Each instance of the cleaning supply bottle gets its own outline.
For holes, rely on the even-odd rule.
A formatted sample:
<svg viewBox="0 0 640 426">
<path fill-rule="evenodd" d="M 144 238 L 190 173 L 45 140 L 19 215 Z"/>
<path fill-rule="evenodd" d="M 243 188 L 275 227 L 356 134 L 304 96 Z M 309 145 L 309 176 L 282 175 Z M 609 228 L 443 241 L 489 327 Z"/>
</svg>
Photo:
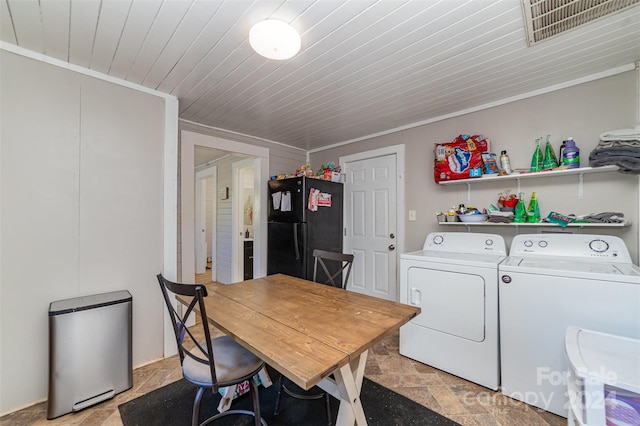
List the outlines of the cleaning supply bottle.
<svg viewBox="0 0 640 426">
<path fill-rule="evenodd" d="M 530 169 L 531 172 L 537 172 L 542 170 L 543 162 L 543 155 L 540 146 L 541 138 L 537 138 L 536 141 L 536 147 L 532 157 Z"/>
<path fill-rule="evenodd" d="M 526 221 L 526 215 L 527 213 L 525 204 L 524 199 L 524 193 L 520 191 L 519 195 L 519 199 L 517 204 L 515 208 L 514 217 L 514 223 L 522 223 Z"/>
<path fill-rule="evenodd" d="M 570 168 L 580 168 L 580 160 L 579 149 L 576 145 L 572 137 L 570 137 L 564 143 L 565 147 L 562 151 L 562 164 Z"/>
<path fill-rule="evenodd" d="M 556 156 L 550 141 L 550 135 L 547 135 L 544 158 L 543 163 L 543 170 L 552 169 L 558 167 L 557 157 Z"/>
<path fill-rule="evenodd" d="M 564 150 L 566 146 L 566 141 L 562 141 L 562 143 L 559 149 L 558 158 L 558 165 L 561 166 L 563 165 L 563 160 Z"/>
<path fill-rule="evenodd" d="M 501 151 L 500 160 L 501 167 L 506 174 L 510 174 L 512 173 L 512 169 L 511 169 L 509 156 L 507 154 L 506 150 L 502 150 L 504 151 Z"/>
<path fill-rule="evenodd" d="M 531 223 L 536 223 L 540 221 L 541 217 L 538 204 L 536 192 L 533 192 L 527 209 L 526 216 L 526 222 Z"/>
</svg>

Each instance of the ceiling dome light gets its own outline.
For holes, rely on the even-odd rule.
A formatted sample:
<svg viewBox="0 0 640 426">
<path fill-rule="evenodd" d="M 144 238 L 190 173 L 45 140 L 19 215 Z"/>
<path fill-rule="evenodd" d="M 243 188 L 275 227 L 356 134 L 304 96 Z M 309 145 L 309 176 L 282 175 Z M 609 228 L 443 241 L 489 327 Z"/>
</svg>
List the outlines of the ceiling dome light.
<svg viewBox="0 0 640 426">
<path fill-rule="evenodd" d="M 284 22 L 270 19 L 256 23 L 250 30 L 249 39 L 250 44 L 256 52 L 265 57 L 270 59 L 283 60 L 291 58 L 300 50 L 301 44 L 300 36 L 294 28 Z"/>
</svg>

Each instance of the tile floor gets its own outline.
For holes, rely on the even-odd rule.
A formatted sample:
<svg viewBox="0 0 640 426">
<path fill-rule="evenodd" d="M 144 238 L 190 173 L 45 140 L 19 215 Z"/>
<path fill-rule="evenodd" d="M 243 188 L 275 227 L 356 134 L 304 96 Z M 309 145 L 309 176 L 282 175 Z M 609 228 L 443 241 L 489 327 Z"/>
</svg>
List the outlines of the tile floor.
<svg viewBox="0 0 640 426">
<path fill-rule="evenodd" d="M 539 425 L 561 426 L 567 424 L 566 419 L 530 406 L 444 372 L 401 356 L 398 351 L 399 337 L 397 333 L 379 343 L 370 350 L 365 371 L 366 377 L 411 399 L 465 426 L 496 425 L 510 426 Z M 47 403 L 43 402 L 0 418 L 0 426 L 62 426 L 121 426 L 122 424 L 117 406 L 121 404 L 181 378 L 179 359 L 175 356 L 135 369 L 133 375 L 133 387 L 109 400 L 76 413 L 69 414 L 53 420 L 46 420 Z"/>
</svg>

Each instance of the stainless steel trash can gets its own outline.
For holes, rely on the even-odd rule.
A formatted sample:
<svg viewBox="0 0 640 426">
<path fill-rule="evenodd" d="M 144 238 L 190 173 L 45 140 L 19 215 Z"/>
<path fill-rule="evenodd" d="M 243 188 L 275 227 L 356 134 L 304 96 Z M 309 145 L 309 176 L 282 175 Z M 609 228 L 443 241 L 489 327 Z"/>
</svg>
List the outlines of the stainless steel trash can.
<svg viewBox="0 0 640 426">
<path fill-rule="evenodd" d="M 73 411 L 77 411 L 110 398 L 119 393 L 132 387 L 132 295 L 126 290 L 51 302 L 49 310 L 49 369 L 48 420 Z"/>
</svg>

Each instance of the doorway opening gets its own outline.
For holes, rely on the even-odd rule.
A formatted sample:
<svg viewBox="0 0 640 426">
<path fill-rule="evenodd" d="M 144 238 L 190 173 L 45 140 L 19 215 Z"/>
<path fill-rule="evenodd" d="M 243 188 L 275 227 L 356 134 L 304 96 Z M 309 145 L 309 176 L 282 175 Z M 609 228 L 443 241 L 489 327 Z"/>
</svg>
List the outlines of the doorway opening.
<svg viewBox="0 0 640 426">
<path fill-rule="evenodd" d="M 234 218 L 233 248 L 236 259 L 241 259 L 241 262 L 234 262 L 234 268 L 233 281 L 239 281 L 253 278 L 253 251 L 254 233 L 253 214 L 254 206 L 255 172 L 254 159 L 250 158 L 236 162 L 232 166 L 233 170 L 232 174 L 233 180 L 233 192 L 239 195 L 234 199 L 232 214 Z"/>
<path fill-rule="evenodd" d="M 266 275 L 266 217 L 263 210 L 260 206 L 266 202 L 269 149 L 184 130 L 181 132 L 180 193 L 180 227 L 181 247 L 180 260 L 181 280 L 195 282 L 196 262 L 196 250 L 202 263 L 202 253 L 209 250 L 205 243 L 211 233 L 212 257 L 212 278 L 219 282 L 227 284 L 243 279 L 244 255 L 241 250 L 245 230 L 243 215 L 234 214 L 236 210 L 243 212 L 242 208 L 234 207 L 241 194 L 234 183 L 233 164 L 244 161 L 252 162 L 254 188 L 252 209 L 253 276 L 260 277 Z M 212 192 L 216 207 L 211 232 L 199 217 L 206 211 L 198 200 L 196 188 L 197 182 L 196 155 L 212 151 L 220 151 L 216 160 L 209 159 L 203 163 L 209 166 L 216 165 L 216 181 Z"/>
</svg>

